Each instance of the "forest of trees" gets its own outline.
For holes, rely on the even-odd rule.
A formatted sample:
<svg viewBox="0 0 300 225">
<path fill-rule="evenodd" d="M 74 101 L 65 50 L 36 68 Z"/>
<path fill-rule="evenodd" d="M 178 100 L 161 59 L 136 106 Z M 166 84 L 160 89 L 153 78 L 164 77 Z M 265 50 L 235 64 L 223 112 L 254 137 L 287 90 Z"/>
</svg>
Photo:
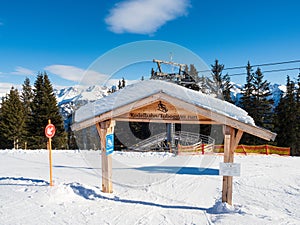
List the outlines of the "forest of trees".
<svg viewBox="0 0 300 225">
<path fill-rule="evenodd" d="M 35 149 L 46 148 L 47 139 L 44 134 L 44 130 L 49 118 L 56 127 L 56 134 L 53 140 L 53 148 L 60 149 L 77 148 L 74 136 L 70 130 L 65 131 L 63 119 L 59 112 L 59 108 L 53 90 L 51 83 L 46 73 L 38 73 L 33 88 L 30 84 L 30 80 L 26 78 L 20 92 L 13 87 L 7 95 L 3 97 L 0 106 L 0 149 L 12 148 Z M 261 69 L 259 67 L 254 70 L 249 61 L 245 67 L 246 73 L 246 82 L 243 86 L 242 92 L 243 96 L 239 101 L 233 102 L 230 95 L 232 86 L 230 81 L 230 77 L 227 73 L 223 76 L 224 65 L 215 60 L 211 67 L 213 82 L 217 88 L 213 88 L 213 93 L 216 97 L 235 104 L 247 111 L 250 116 L 254 119 L 256 125 L 277 133 L 276 141 L 268 143 L 279 146 L 291 148 L 291 155 L 300 155 L 300 72 L 297 80 L 291 80 L 288 75 L 286 84 L 287 92 L 281 94 L 280 102 L 275 107 L 269 88 L 269 82 L 265 79 Z M 268 142 L 245 133 L 240 143 L 250 145 L 267 144 Z M 125 88 L 125 78 L 117 84 L 119 89 Z M 198 73 L 195 67 L 191 64 L 189 72 Z M 133 128 L 137 127 L 137 131 L 143 128 L 132 123 Z M 204 91 L 200 85 L 197 90 Z"/>
<path fill-rule="evenodd" d="M 30 80 L 26 78 L 22 87 L 21 93 L 16 89 L 13 86 L 10 91 L 6 96 L 2 98 L 0 110 L 0 149 L 15 149 L 19 148 L 26 149 L 45 149 L 47 145 L 47 139 L 45 136 L 44 130 L 48 122 L 49 118 L 56 128 L 56 134 L 52 141 L 53 149 L 67 149 L 67 135 L 64 129 L 64 125 L 62 117 L 59 112 L 56 98 L 54 94 L 52 85 L 46 73 L 39 73 L 36 78 L 33 89 L 30 84 Z"/>
<path fill-rule="evenodd" d="M 270 130 L 278 134 L 274 142 L 269 142 L 271 144 L 283 147 L 291 147 L 291 155 L 300 155 L 300 72 L 296 81 L 291 81 L 289 76 L 287 76 L 287 81 L 286 85 L 287 89 L 286 94 L 282 92 L 278 106 L 274 106 L 274 102 L 271 97 L 272 93 L 269 89 L 269 82 L 264 79 L 264 75 L 259 67 L 254 71 L 249 61 L 246 67 L 247 76 L 246 74 L 246 82 L 243 86 L 243 91 L 242 89 L 243 96 L 240 100 L 234 103 L 248 112 L 248 113 L 254 120 L 257 126 Z M 211 68 L 214 80 L 218 85 L 220 92 L 217 97 L 221 96 L 225 101 L 231 101 L 231 99 L 228 95 L 231 89 L 230 80 L 228 75 L 223 76 L 221 71 L 225 68 L 223 64 L 220 64 L 216 59 L 215 64 L 211 65 Z M 245 133 L 240 143 L 249 145 L 266 144 L 267 142 L 261 139 Z"/>
</svg>

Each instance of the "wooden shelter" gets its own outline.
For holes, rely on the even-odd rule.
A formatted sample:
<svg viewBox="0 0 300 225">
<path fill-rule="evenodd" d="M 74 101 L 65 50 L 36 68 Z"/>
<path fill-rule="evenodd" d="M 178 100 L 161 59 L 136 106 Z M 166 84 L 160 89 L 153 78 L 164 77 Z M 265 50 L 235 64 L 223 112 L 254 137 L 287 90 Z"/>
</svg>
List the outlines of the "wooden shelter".
<svg viewBox="0 0 300 225">
<path fill-rule="evenodd" d="M 74 124 L 72 126 L 73 131 L 79 130 L 96 125 L 101 141 L 102 165 L 102 191 L 110 193 L 113 191 L 112 186 L 112 156 L 106 154 L 106 135 L 113 133 L 116 121 L 153 122 L 162 123 L 199 124 L 218 124 L 223 125 L 224 145 L 224 163 L 233 163 L 235 150 L 244 132 L 248 133 L 266 140 L 275 140 L 276 134 L 256 126 L 252 118 L 242 109 L 232 104 L 192 90 L 165 81 L 149 80 L 130 85 L 119 91 L 92 103 L 83 106 L 76 111 Z M 232 176 L 223 176 L 222 201 L 232 204 Z"/>
</svg>

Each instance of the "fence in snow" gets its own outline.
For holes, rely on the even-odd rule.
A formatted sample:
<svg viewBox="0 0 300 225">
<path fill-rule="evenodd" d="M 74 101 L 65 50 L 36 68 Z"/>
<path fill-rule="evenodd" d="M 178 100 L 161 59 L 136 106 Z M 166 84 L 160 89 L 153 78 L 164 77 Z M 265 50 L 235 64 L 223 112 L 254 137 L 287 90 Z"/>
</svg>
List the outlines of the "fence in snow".
<svg viewBox="0 0 300 225">
<path fill-rule="evenodd" d="M 285 156 L 289 156 L 290 154 L 290 148 L 288 147 L 278 147 L 270 145 L 258 145 L 254 146 L 244 145 L 238 145 L 235 151 L 235 153 L 239 153 L 247 155 L 248 154 L 264 154 L 268 155 L 271 154 L 275 154 Z M 178 154 L 198 154 L 217 153 L 224 153 L 224 145 L 214 145 L 213 147 L 208 145 L 209 146 L 207 146 L 203 144 L 196 146 L 186 146 L 182 148 L 178 147 Z"/>
</svg>

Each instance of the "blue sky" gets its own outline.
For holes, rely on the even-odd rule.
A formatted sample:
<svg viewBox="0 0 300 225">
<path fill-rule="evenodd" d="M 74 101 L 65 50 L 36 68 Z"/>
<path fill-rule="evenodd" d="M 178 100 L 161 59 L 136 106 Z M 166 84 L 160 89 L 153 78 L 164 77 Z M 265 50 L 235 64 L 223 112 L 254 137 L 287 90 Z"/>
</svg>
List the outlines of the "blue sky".
<svg viewBox="0 0 300 225">
<path fill-rule="evenodd" d="M 227 67 L 246 65 L 248 59 L 253 65 L 258 64 L 296 60 L 300 60 L 300 2 L 296 0 L 274 1 L 253 0 L 248 2 L 235 0 L 228 1 L 224 0 L 209 1 L 193 0 L 85 0 L 74 1 L 70 0 L 0 0 L 0 95 L 6 92 L 12 85 L 17 86 L 23 83 L 26 76 L 30 78 L 33 84 L 38 71 L 47 71 L 54 86 L 59 87 L 72 85 L 80 83 L 85 70 L 92 68 L 100 57 L 118 47 L 132 42 L 153 40 L 174 43 L 198 55 L 209 66 L 217 59 Z M 288 72 L 276 73 L 265 73 L 265 78 L 272 82 L 285 83 L 287 74 L 293 78 L 298 75 L 299 70 L 292 70 Z M 171 54 L 174 61 L 183 59 L 171 49 L 163 51 L 158 48 L 157 57 L 164 60 L 170 60 Z M 300 68 L 300 63 L 282 65 L 278 67 L 262 67 L 263 71 L 285 68 Z M 245 76 L 232 76 L 232 82 L 245 83 Z M 127 56 L 115 54 L 115 58 L 109 62 L 114 66 L 115 62 Z M 92 76 L 106 76 L 105 71 L 93 71 Z M 244 70 L 227 70 L 229 74 L 244 72 Z M 144 55 L 141 51 L 137 56 Z M 142 75 L 138 74 L 136 79 Z"/>
</svg>

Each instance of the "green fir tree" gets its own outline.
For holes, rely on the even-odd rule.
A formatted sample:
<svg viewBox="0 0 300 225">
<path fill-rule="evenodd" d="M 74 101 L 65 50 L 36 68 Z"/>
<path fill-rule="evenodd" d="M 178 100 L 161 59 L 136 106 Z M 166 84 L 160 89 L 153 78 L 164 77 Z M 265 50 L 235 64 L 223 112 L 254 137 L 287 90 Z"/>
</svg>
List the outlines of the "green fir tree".
<svg viewBox="0 0 300 225">
<path fill-rule="evenodd" d="M 12 87 L 8 95 L 4 98 L 2 98 L 1 110 L 0 115 L 0 148 L 8 148 L 10 149 L 15 148 L 24 148 L 24 139 L 23 139 L 25 132 L 24 126 L 25 122 L 25 111 L 19 95 L 18 90 Z"/>
<path fill-rule="evenodd" d="M 24 127 L 25 132 L 24 133 L 24 141 L 25 149 L 27 148 L 27 144 L 29 140 L 30 134 L 28 131 L 29 131 L 31 125 L 30 124 L 31 105 L 31 103 L 33 99 L 33 92 L 32 88 L 30 84 L 30 79 L 28 78 L 26 78 L 22 86 L 21 100 L 23 104 L 25 112 L 24 117 L 25 122 Z"/>
<path fill-rule="evenodd" d="M 269 85 L 270 83 L 265 80 L 260 68 L 259 68 L 252 74 L 252 69 L 248 61 L 247 70 L 247 82 L 245 86 L 243 91 L 244 95 L 242 98 L 242 108 L 246 110 L 250 116 L 254 119 L 256 125 L 273 131 L 274 126 L 273 109 L 273 101 L 270 97 L 271 93 L 269 89 Z M 265 142 L 263 140 L 250 135 L 245 134 L 241 142 L 241 143 L 254 145 L 255 144 L 264 144 Z"/>
<path fill-rule="evenodd" d="M 228 74 L 224 75 L 222 75 L 222 72 L 224 68 L 224 66 L 223 64 L 219 64 L 219 62 L 216 58 L 215 63 L 216 64 L 211 65 L 211 69 L 213 77 L 213 79 L 215 83 L 215 87 L 214 94 L 216 94 L 217 98 L 222 99 L 226 100 L 224 101 L 232 102 L 230 94 L 230 90 L 232 87 L 232 85 L 230 83 L 230 78 Z"/>
<path fill-rule="evenodd" d="M 240 102 L 238 102 L 238 106 L 239 106 L 249 113 L 249 115 L 253 115 L 254 108 L 252 107 L 253 105 L 253 95 L 252 95 L 254 90 L 253 83 L 254 75 L 252 67 L 250 64 L 249 60 L 246 67 L 247 76 L 246 77 L 246 83 L 243 87 L 242 91 L 243 95 L 241 98 Z M 244 134 L 240 142 L 240 143 L 245 144 L 251 144 L 251 138 L 254 138 L 249 134 Z"/>
<path fill-rule="evenodd" d="M 270 91 L 269 87 L 270 83 L 265 80 L 260 68 L 257 68 L 253 78 L 253 84 L 254 88 L 253 97 L 253 106 L 252 115 L 251 115 L 255 121 L 256 125 L 265 128 L 269 130 L 273 130 L 274 127 L 273 122 L 273 107 L 274 101 L 269 97 L 273 94 Z"/>
<path fill-rule="evenodd" d="M 297 81 L 297 85 L 296 100 L 296 132 L 296 145 L 295 143 L 296 150 L 295 155 L 300 156 L 300 71 L 298 77 Z"/>
<path fill-rule="evenodd" d="M 298 136 L 297 131 L 297 105 L 295 95 L 295 83 L 289 79 L 289 75 L 287 78 L 287 91 L 285 95 L 282 95 L 279 103 L 276 109 L 276 129 L 277 135 L 276 140 L 278 146 L 287 147 L 291 147 L 291 155 L 299 155 L 299 150 L 296 145 Z"/>
<path fill-rule="evenodd" d="M 32 111 L 30 117 L 30 122 L 31 126 L 29 131 L 31 136 L 28 144 L 29 148 L 37 149 L 40 148 L 46 148 L 47 138 L 45 137 L 44 130 L 50 118 L 52 124 L 54 124 L 56 128 L 56 133 L 53 138 L 52 145 L 54 149 L 62 149 L 67 147 L 67 138 L 66 133 L 64 130 L 64 126 L 62 118 L 60 114 L 56 99 L 53 92 L 53 88 L 51 84 L 47 74 L 38 73 L 36 80 L 34 84 L 34 95 L 33 100 L 31 106 Z"/>
</svg>

